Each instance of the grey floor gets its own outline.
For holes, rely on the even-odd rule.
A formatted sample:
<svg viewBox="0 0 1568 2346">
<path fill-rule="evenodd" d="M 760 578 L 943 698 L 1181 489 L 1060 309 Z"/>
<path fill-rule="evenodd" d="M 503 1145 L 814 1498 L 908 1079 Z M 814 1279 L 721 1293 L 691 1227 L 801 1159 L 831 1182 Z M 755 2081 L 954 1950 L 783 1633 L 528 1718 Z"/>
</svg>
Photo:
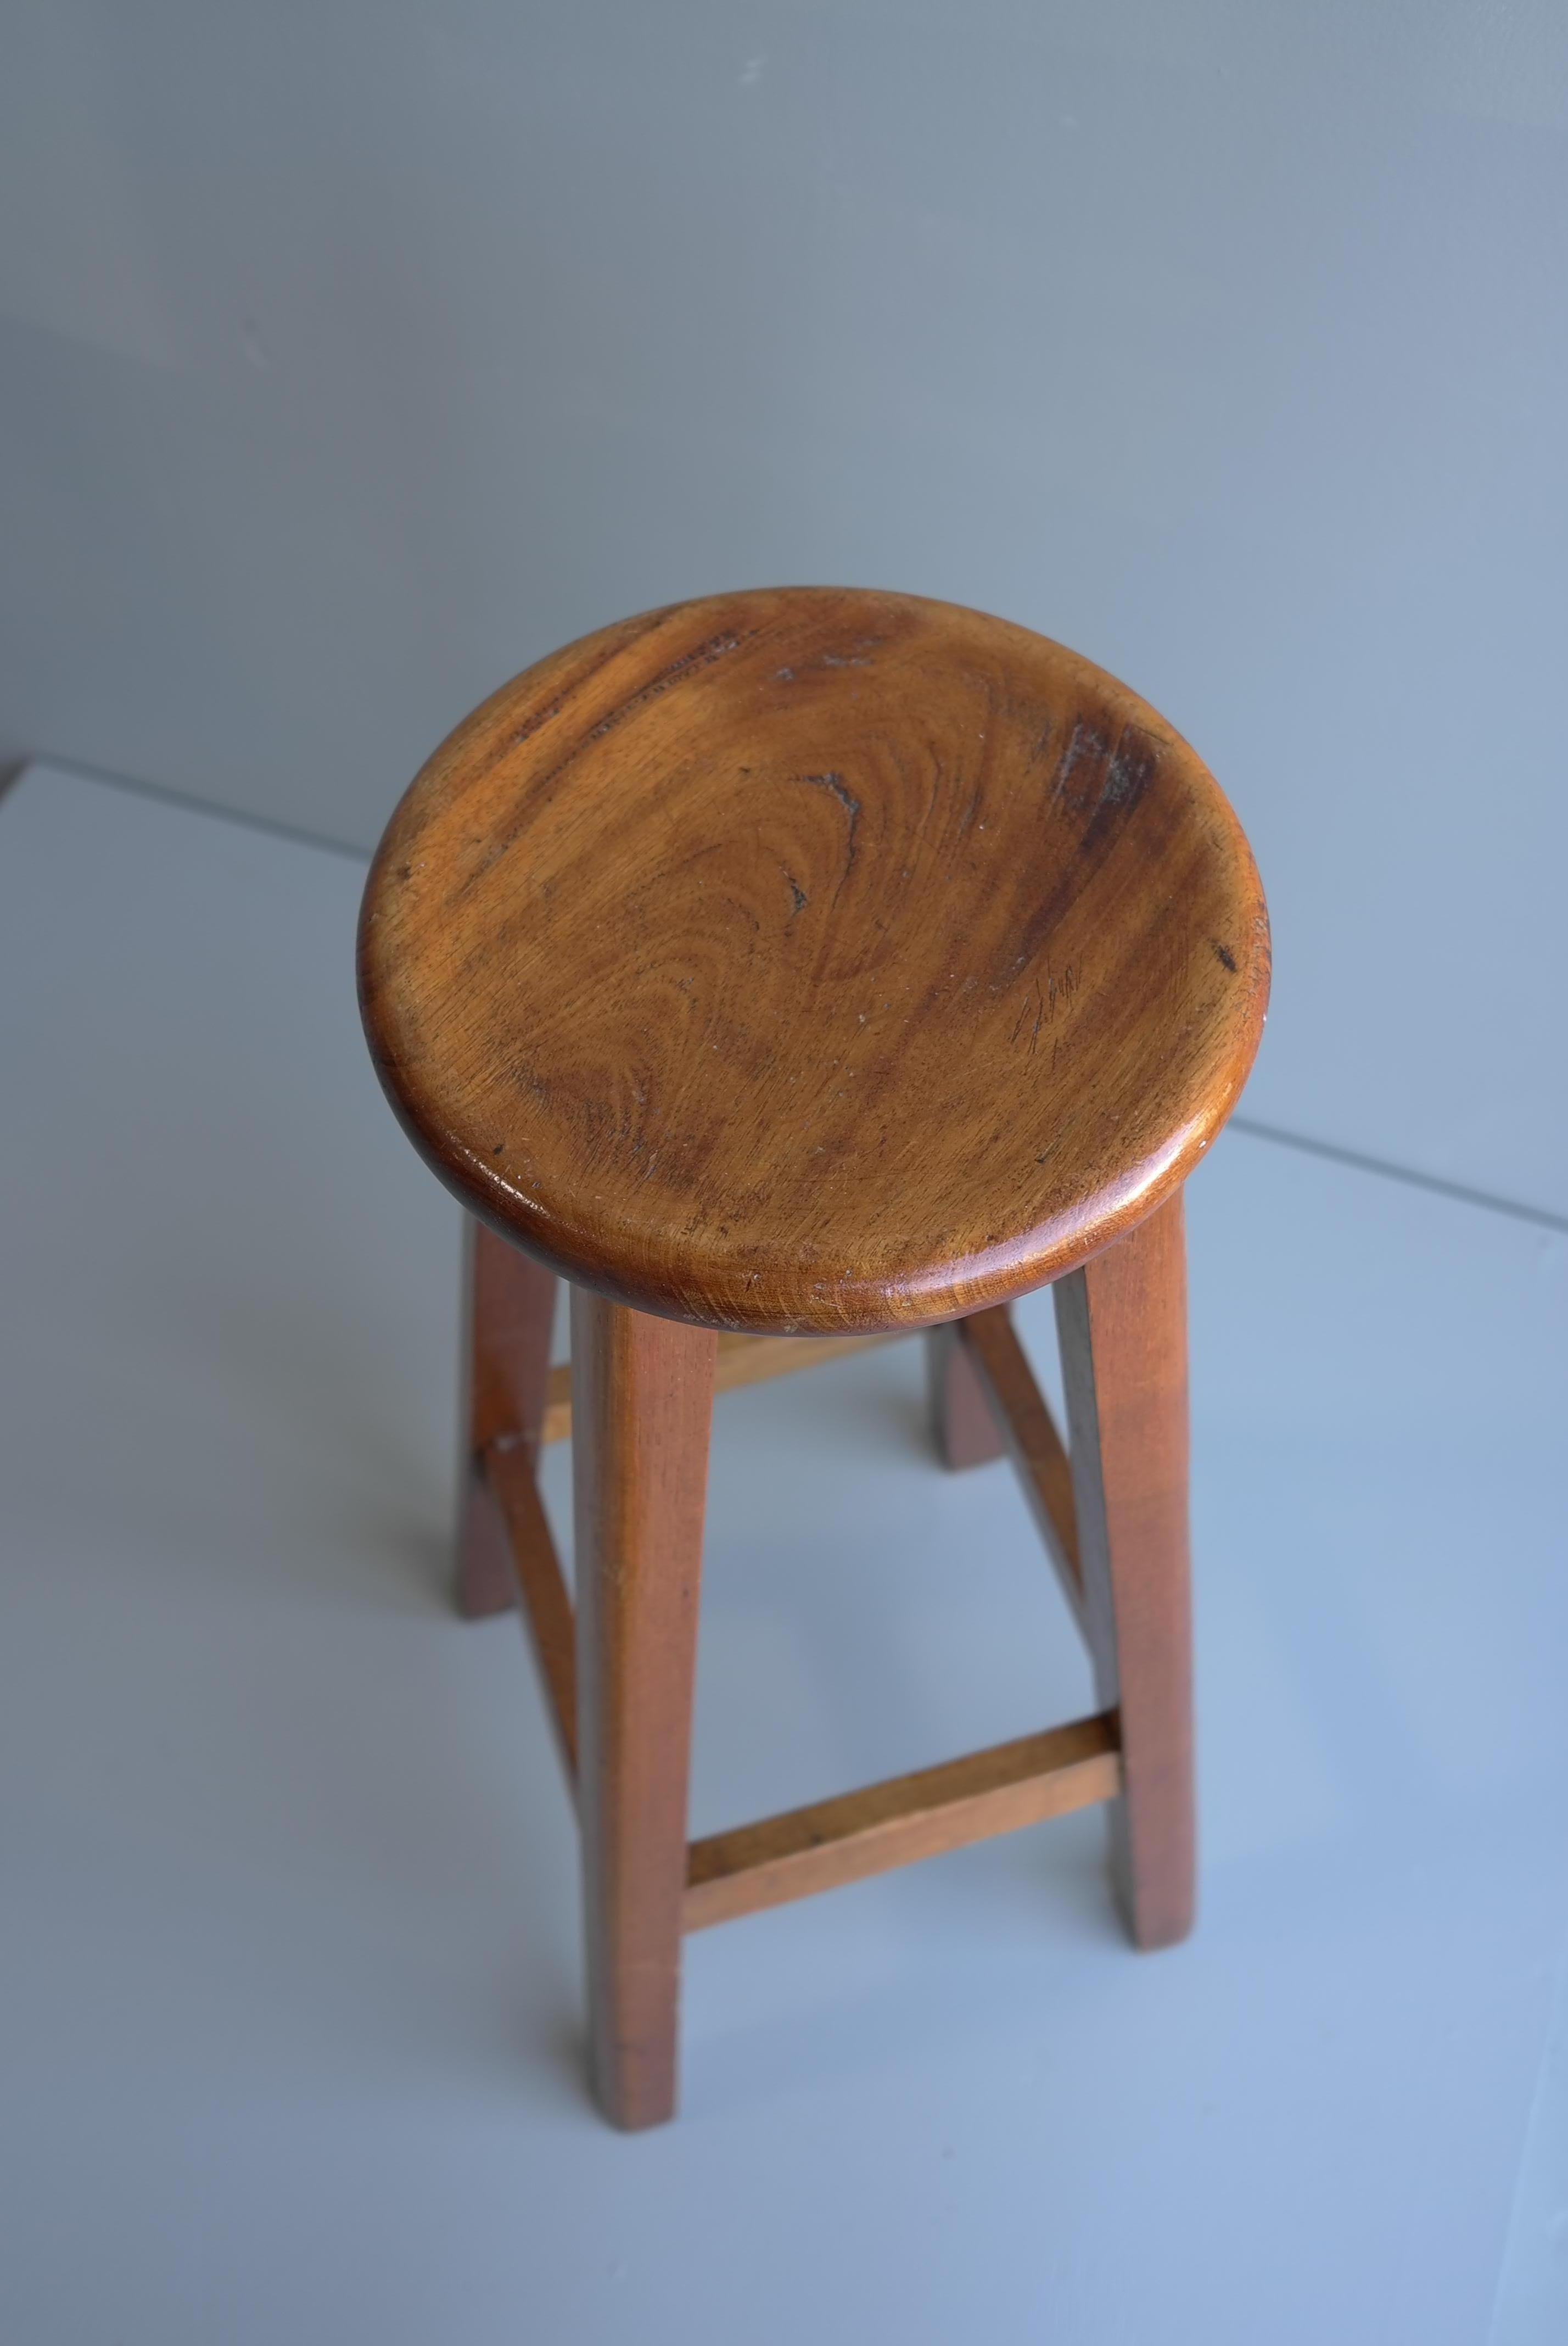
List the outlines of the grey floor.
<svg viewBox="0 0 1568 2346">
<path fill-rule="evenodd" d="M 786 2342 L 1514 2346 L 1568 2334 L 1568 1706 L 1563 1235 L 1233 1132 L 1191 1185 L 1205 1904 L 1193 1943 L 1156 1958 L 1129 1953 L 1106 1912 L 1095 1817 L 1081 1816 L 697 1938 L 688 1952 L 684 2116 L 671 2130 L 624 2139 L 601 2126 L 582 2094 L 574 1854 L 565 1800 L 515 1624 L 461 1625 L 445 1606 L 459 1218 L 396 1132 L 364 1063 L 351 989 L 354 861 L 95 782 L 36 769 L 0 807 L 3 1685 L 5 1877 L 0 2334 L 9 2346 Z M 719 1402 L 693 1806 L 698 1831 L 1049 1723 L 1087 1705 L 1084 1669 L 1005 1467 L 944 1479 L 923 1450 L 912 1344 Z M 1022 1314 L 1044 1365 L 1049 1309 Z"/>
</svg>

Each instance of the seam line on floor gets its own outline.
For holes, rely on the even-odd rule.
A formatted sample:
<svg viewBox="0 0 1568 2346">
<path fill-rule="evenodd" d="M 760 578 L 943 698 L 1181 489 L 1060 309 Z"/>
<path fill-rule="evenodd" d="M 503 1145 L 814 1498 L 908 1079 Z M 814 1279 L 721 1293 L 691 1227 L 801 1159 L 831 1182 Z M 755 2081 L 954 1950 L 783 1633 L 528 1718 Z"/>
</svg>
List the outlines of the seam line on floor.
<svg viewBox="0 0 1568 2346">
<path fill-rule="evenodd" d="M 322 850 L 369 865 L 372 852 L 359 846 L 283 821 L 204 800 L 179 790 L 97 768 L 78 760 L 39 751 L 25 758 L 0 776 L 0 800 L 34 768 L 47 768 L 198 814 L 207 815 L 293 843 Z"/>
<path fill-rule="evenodd" d="M 1237 1114 L 1229 1120 L 1231 1129 L 1361 1171 L 1404 1183 L 1454 1200 L 1498 1213 L 1561 1233 L 1568 1231 L 1568 1217 L 1372 1157 L 1365 1153 L 1291 1133 Z"/>
<path fill-rule="evenodd" d="M 1380 1158 L 1365 1153 L 1285 1130 L 1238 1114 L 1229 1118 L 1230 1128 L 1266 1141 L 1520 1220 L 1558 1233 L 1568 1233 L 1568 1217 Z M 223 806 L 168 787 L 44 752 L 35 752 L 0 778 L 0 798 L 34 765 L 43 765 L 199 814 L 206 814 L 294 843 L 323 850 L 369 866 L 371 852 L 346 842 L 246 811 Z"/>
</svg>

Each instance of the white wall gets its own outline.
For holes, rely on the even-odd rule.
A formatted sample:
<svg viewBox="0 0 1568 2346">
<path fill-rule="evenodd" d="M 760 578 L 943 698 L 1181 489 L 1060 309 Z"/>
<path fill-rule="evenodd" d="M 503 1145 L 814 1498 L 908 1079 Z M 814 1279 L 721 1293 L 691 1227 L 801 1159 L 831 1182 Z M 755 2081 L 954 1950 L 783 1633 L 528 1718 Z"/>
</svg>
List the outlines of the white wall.
<svg viewBox="0 0 1568 2346">
<path fill-rule="evenodd" d="M 894 585 L 989 606 L 1072 641 L 1150 695 L 1209 757 L 1252 831 L 1277 914 L 1277 1014 L 1247 1107 L 1254 1116 L 1547 1207 L 1568 1208 L 1561 1074 L 1564 454 L 1568 391 L 1568 7 L 1548 0 L 4 0 L 0 69 L 0 750 L 46 750 L 351 841 L 369 842 L 424 751 L 483 691 L 555 642 L 629 608 L 724 585 L 804 578 Z"/>
</svg>

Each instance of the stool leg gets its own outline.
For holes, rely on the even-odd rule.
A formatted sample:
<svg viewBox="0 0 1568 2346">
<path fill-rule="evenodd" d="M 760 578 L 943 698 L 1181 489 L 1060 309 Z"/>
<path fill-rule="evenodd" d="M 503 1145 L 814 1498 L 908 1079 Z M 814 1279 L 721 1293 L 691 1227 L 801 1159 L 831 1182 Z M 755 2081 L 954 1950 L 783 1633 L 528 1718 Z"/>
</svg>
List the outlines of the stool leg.
<svg viewBox="0 0 1568 2346">
<path fill-rule="evenodd" d="M 468 1617 L 482 1617 L 514 1607 L 517 1585 L 509 1540 L 482 1470 L 482 1453 L 493 1442 L 514 1435 L 526 1443 L 535 1466 L 547 1391 L 556 1279 L 545 1267 L 471 1218 L 466 1223 L 463 1278 L 465 1321 L 463 1346 L 465 1381 L 455 1592 L 457 1609 Z"/>
<path fill-rule="evenodd" d="M 987 1402 L 971 1356 L 959 1339 L 959 1323 L 949 1323 L 928 1330 L 925 1341 L 929 1413 L 932 1436 L 942 1464 L 951 1470 L 961 1470 L 1004 1456 L 1006 1445 Z"/>
<path fill-rule="evenodd" d="M 718 1344 L 713 1333 L 644 1315 L 574 1287 L 572 1297 L 572 1380 L 578 1683 L 579 1818 L 582 1831 L 591 2058 L 596 2095 L 607 2117 L 627 2129 L 657 2125 L 673 2115 L 676 2100 L 679 1972 L 687 1857 L 688 1761 L 708 1443 Z"/>
<path fill-rule="evenodd" d="M 1185 1241 L 1180 1193 L 1152 1218 L 1054 1288 L 1070 1429 L 1070 1450 L 1088 1628 L 1101 1707 L 1120 1708 L 1125 1791 L 1110 1810 L 1113 1880 L 1129 1933 L 1139 1947 L 1157 1947 L 1184 1938 L 1192 1924 L 1195 1892 L 1195 1825 L 1192 1743 Z"/>
</svg>

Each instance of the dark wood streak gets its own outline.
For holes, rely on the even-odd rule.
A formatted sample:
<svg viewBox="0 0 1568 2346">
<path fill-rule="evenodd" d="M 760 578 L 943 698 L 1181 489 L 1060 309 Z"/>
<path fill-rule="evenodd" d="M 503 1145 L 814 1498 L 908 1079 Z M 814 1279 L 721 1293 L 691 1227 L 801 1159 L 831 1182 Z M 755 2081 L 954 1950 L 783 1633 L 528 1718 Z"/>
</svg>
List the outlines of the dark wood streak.
<svg viewBox="0 0 1568 2346">
<path fill-rule="evenodd" d="M 461 884 L 464 893 L 493 868 L 525 831 L 534 805 L 547 795 L 583 754 L 696 670 L 738 649 L 743 638 L 721 633 L 677 658 L 639 688 L 611 706 L 551 768 L 534 780 L 508 827 L 490 841 L 482 858 Z M 510 749 L 524 745 L 550 716 L 559 712 L 572 695 L 561 697 L 535 719 L 526 720 L 511 738 Z M 600 673 L 606 663 L 596 660 L 583 682 Z"/>
<path fill-rule="evenodd" d="M 633 642 L 656 628 L 665 613 L 657 609 L 606 629 L 592 642 L 596 648 L 587 658 L 574 666 L 574 657 L 583 647 L 571 645 L 539 664 L 535 672 L 543 680 L 565 672 L 568 679 L 556 693 L 533 703 L 519 721 L 492 729 L 494 736 L 486 751 L 476 750 L 466 760 L 459 788 L 474 790 L 497 763 L 509 757 L 565 710 L 572 699 Z M 504 687 L 473 712 L 465 728 L 482 732 L 486 716 L 494 709 L 504 719 L 511 714 Z M 412 869 L 404 866 L 397 875 L 405 880 L 412 877 Z"/>
<path fill-rule="evenodd" d="M 1088 817 L 1074 856 L 1056 884 L 1040 902 L 1022 930 L 1015 965 L 1021 970 L 1033 961 L 1044 939 L 1057 927 L 1067 906 L 1081 892 L 1088 877 L 1104 862 L 1144 799 L 1156 767 L 1152 740 L 1130 751 L 1126 746 L 1130 728 L 1113 744 L 1080 720 L 1074 723 L 1052 795 L 1070 813 Z M 1096 779 L 1088 786 L 1074 783 L 1073 777 L 1086 766 Z"/>
</svg>

